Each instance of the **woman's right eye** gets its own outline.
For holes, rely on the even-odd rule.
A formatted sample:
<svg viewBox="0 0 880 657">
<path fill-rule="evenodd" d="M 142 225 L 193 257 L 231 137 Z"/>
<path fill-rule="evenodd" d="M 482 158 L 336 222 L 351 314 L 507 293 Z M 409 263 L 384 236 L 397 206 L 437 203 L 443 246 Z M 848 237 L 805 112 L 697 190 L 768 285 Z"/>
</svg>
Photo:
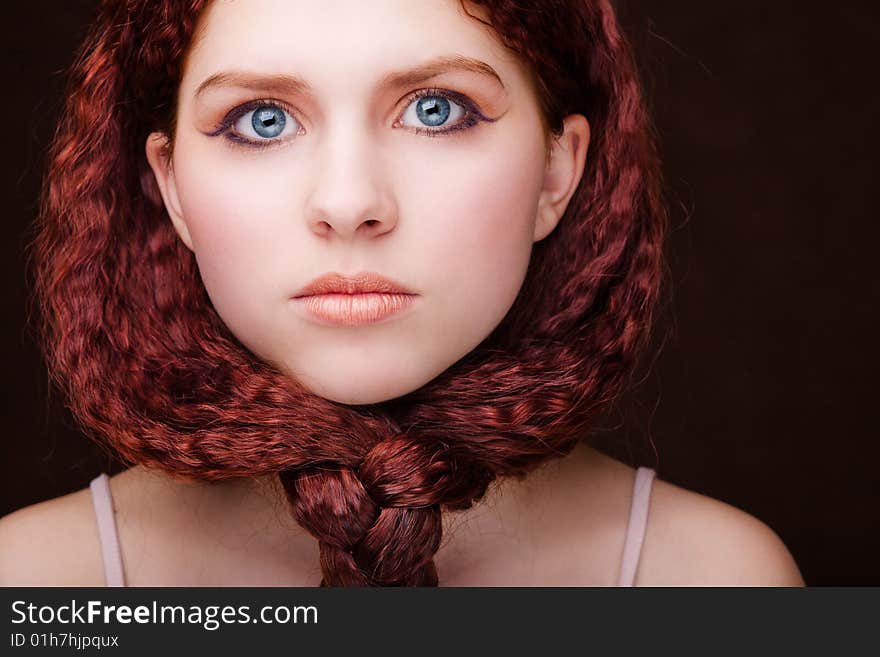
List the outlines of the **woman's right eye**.
<svg viewBox="0 0 880 657">
<path fill-rule="evenodd" d="M 258 148 L 263 148 L 282 141 L 300 132 L 301 127 L 289 110 L 274 102 L 261 101 L 254 103 L 248 103 L 232 111 L 213 134 L 224 133 L 229 140 L 241 144 Z"/>
</svg>

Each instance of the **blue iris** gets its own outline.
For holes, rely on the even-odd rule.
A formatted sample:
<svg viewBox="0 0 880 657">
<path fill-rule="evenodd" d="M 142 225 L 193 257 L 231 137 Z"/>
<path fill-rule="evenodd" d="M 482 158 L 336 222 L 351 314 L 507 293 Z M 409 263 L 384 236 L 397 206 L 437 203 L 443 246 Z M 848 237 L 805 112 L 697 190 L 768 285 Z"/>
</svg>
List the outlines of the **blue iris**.
<svg viewBox="0 0 880 657">
<path fill-rule="evenodd" d="M 280 134 L 284 129 L 286 120 L 284 115 L 284 111 L 276 107 L 265 107 L 256 110 L 253 114 L 252 123 L 254 129 L 259 136 L 267 138 L 273 138 Z"/>
<path fill-rule="evenodd" d="M 421 121 L 430 126 L 435 126 L 442 125 L 448 118 L 450 114 L 450 103 L 448 99 L 437 96 L 429 96 L 419 99 L 416 105 L 416 113 Z"/>
</svg>

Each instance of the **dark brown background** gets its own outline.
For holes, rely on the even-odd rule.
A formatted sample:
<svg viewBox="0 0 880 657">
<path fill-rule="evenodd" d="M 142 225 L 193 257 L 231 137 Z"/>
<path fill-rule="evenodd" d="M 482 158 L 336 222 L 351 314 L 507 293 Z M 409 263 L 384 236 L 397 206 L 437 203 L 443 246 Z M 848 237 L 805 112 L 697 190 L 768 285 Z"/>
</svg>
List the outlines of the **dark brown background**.
<svg viewBox="0 0 880 657">
<path fill-rule="evenodd" d="M 880 11 L 873 2 L 850 0 L 845 6 L 791 1 L 624 0 L 619 11 L 638 52 L 662 140 L 674 226 L 668 250 L 674 293 L 658 327 L 658 337 L 669 336 L 646 381 L 609 420 L 597 443 L 626 461 L 656 467 L 661 478 L 741 507 L 773 526 L 792 551 L 809 585 L 880 585 L 880 436 L 876 428 L 878 258 L 878 212 L 872 186 L 880 94 L 874 89 Z M 2 26 L 3 124 L 3 196 L 9 206 L 2 223 L 4 305 L 2 402 L 4 432 L 0 465 L 0 514 L 84 487 L 102 469 L 115 470 L 78 431 L 64 409 L 47 404 L 46 374 L 25 329 L 24 229 L 35 214 L 45 149 L 59 108 L 62 76 L 95 6 L 94 0 L 60 0 L 5 5 Z"/>
</svg>

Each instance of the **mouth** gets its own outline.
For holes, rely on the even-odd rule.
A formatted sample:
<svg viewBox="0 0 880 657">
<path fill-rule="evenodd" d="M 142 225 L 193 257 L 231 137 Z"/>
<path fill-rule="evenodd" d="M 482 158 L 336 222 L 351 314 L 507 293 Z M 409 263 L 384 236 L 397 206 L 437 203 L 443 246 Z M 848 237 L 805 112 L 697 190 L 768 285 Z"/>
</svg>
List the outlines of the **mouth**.
<svg viewBox="0 0 880 657">
<path fill-rule="evenodd" d="M 378 293 L 383 294 L 398 294 L 411 295 L 415 293 L 398 282 L 374 272 L 363 272 L 351 276 L 347 276 L 334 272 L 330 272 L 315 279 L 305 286 L 296 294 L 295 298 L 329 294 L 345 294 L 349 295 Z"/>
<path fill-rule="evenodd" d="M 346 276 L 332 272 L 315 279 L 299 291 L 293 298 L 311 320 L 323 325 L 334 326 L 353 326 L 379 323 L 413 306 L 418 295 L 405 286 L 391 279 L 372 272 L 364 272 L 351 276 Z"/>
<path fill-rule="evenodd" d="M 294 298 L 310 318 L 323 325 L 354 326 L 378 323 L 389 318 L 414 305 L 417 295 L 411 294 L 369 293 L 342 294 L 334 293 L 330 294 L 316 294 Z"/>
</svg>

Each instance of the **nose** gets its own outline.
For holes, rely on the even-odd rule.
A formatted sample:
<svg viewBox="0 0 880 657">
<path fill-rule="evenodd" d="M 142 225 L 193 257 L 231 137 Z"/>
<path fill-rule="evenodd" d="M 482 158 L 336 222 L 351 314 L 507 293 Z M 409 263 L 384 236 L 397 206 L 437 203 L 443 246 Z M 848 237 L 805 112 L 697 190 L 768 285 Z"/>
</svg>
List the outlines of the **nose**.
<svg viewBox="0 0 880 657">
<path fill-rule="evenodd" d="M 392 183 L 385 174 L 380 150 L 364 130 L 359 130 L 351 120 L 348 127 L 330 129 L 313 154 L 311 170 L 312 184 L 306 203 L 305 215 L 312 231 L 325 238 L 334 234 L 347 239 L 360 235 L 378 236 L 392 230 L 397 222 L 397 207 L 392 191 Z"/>
</svg>

